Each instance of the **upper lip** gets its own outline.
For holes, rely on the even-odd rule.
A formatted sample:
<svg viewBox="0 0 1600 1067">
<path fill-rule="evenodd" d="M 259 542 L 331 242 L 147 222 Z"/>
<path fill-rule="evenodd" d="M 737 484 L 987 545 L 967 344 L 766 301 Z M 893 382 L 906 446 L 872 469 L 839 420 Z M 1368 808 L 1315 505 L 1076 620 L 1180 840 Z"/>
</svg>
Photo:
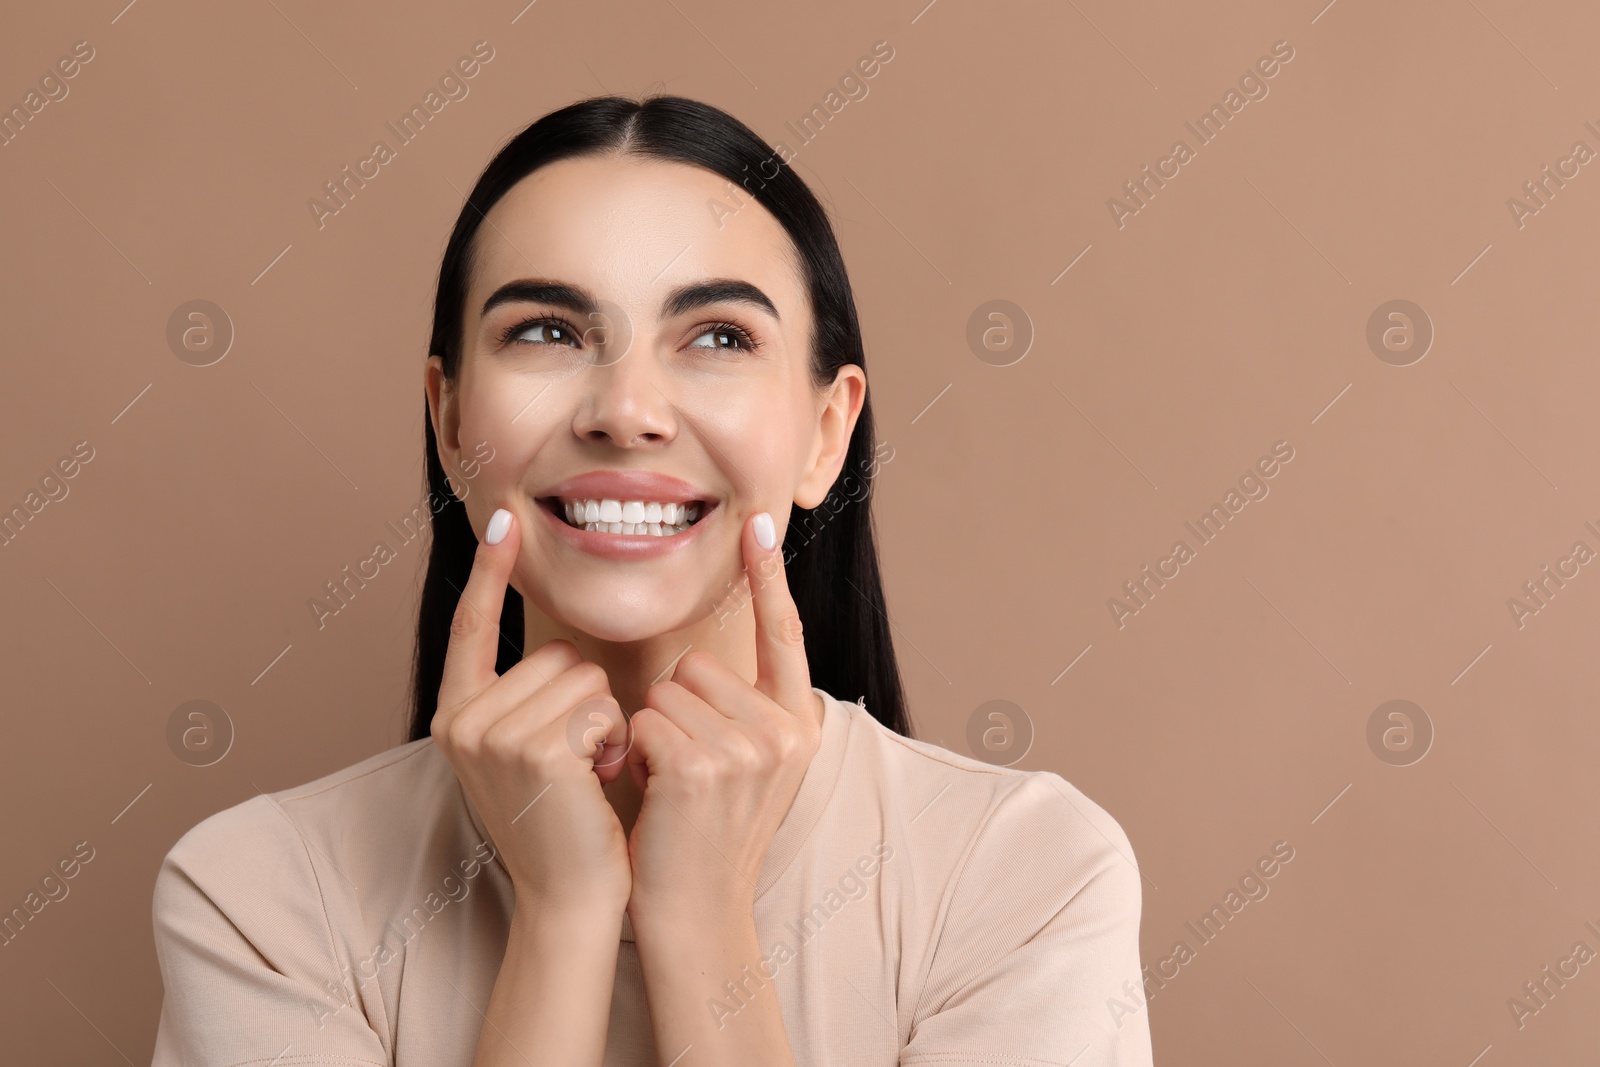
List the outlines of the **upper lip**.
<svg viewBox="0 0 1600 1067">
<path fill-rule="evenodd" d="M 570 478 L 549 489 L 545 495 L 567 500 L 590 499 L 608 499 L 683 504 L 714 499 L 708 494 L 688 481 L 663 473 L 639 470 L 593 470 Z"/>
</svg>

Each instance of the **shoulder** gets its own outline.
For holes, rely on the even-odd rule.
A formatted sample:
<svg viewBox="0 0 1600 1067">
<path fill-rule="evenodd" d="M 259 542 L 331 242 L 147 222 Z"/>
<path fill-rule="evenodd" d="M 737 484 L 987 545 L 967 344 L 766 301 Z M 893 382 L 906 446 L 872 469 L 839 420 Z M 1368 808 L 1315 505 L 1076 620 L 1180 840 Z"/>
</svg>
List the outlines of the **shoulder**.
<svg viewBox="0 0 1600 1067">
<path fill-rule="evenodd" d="M 371 943 L 368 913 L 382 921 L 390 893 L 413 891 L 419 851 L 435 845 L 439 827 L 454 827 L 450 794 L 442 789 L 432 757 L 448 766 L 429 739 L 391 749 L 303 785 L 268 794 L 262 792 L 201 820 L 174 843 L 161 861 L 151 902 L 154 943 L 165 992 L 155 1054 L 157 1063 L 263 1064 L 292 1040 L 295 1062 L 377 1064 L 391 1062 L 392 1031 L 384 997 L 355 983 L 361 954 Z M 377 975 L 359 974 L 363 984 Z"/>
<path fill-rule="evenodd" d="M 894 733 L 858 707 L 851 716 L 851 741 L 861 762 L 851 776 L 877 789 L 886 806 L 885 830 L 907 846 L 907 860 L 896 868 L 905 963 L 913 976 L 905 994 L 911 1006 L 910 1029 L 898 1061 L 907 1064 L 1048 1064 L 1076 1050 L 1086 1063 L 1150 1064 L 1148 1025 L 1143 1014 L 1126 1028 L 1101 1005 L 1140 987 L 1141 874 L 1128 835 L 1104 806 L 1057 772 L 998 766 Z"/>
<path fill-rule="evenodd" d="M 1122 826 L 1105 808 L 1057 772 L 999 766 L 953 752 L 931 742 L 905 737 L 883 726 L 860 705 L 837 702 L 850 716 L 850 753 L 855 765 L 848 773 L 883 793 L 882 803 L 893 806 L 914 842 L 930 841 L 947 851 L 955 875 L 968 895 L 987 886 L 1043 880 L 1059 888 L 1080 889 L 1096 879 L 1106 883 L 1106 897 L 1138 912 L 1141 882 L 1134 849 Z"/>
<path fill-rule="evenodd" d="M 201 820 L 175 842 L 161 861 L 153 905 L 156 917 L 198 892 L 219 905 L 269 899 L 281 908 L 296 900 L 323 902 L 343 887 L 366 884 L 375 859 L 404 854 L 447 809 L 459 790 L 446 762 L 429 738 L 393 748 L 304 784 L 271 793 L 260 793 Z"/>
</svg>

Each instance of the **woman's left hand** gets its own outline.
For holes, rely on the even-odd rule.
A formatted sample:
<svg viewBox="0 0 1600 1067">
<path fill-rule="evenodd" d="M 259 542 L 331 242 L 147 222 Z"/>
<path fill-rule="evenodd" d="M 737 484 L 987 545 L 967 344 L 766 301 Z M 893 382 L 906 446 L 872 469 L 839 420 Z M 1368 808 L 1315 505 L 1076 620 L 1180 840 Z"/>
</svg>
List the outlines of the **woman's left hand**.
<svg viewBox="0 0 1600 1067">
<path fill-rule="evenodd" d="M 627 908 L 637 924 L 640 914 L 689 918 L 725 914 L 730 907 L 750 914 L 763 861 L 821 741 L 820 698 L 812 688 L 798 611 L 790 594 L 783 564 L 781 539 L 772 531 L 773 548 L 763 548 L 755 536 L 761 515 L 746 523 L 741 540 L 745 570 L 751 585 L 758 676 L 753 686 L 708 652 L 694 648 L 680 658 L 672 678 L 655 684 L 646 692 L 646 705 L 631 717 L 632 739 L 626 762 L 644 798 L 628 841 L 634 888 Z"/>
</svg>

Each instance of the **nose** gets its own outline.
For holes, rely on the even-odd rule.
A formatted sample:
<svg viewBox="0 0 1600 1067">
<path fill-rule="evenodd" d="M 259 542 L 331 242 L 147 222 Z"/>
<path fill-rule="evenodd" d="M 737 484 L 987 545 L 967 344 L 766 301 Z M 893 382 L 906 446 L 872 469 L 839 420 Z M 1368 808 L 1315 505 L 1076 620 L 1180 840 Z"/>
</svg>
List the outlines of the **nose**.
<svg viewBox="0 0 1600 1067">
<path fill-rule="evenodd" d="M 663 444 L 677 436 L 678 415 L 663 390 L 658 364 L 642 337 L 635 336 L 628 350 L 619 356 L 604 353 L 599 361 L 581 371 L 583 379 L 572 427 L 574 434 L 583 441 L 608 441 L 624 449 Z"/>
</svg>

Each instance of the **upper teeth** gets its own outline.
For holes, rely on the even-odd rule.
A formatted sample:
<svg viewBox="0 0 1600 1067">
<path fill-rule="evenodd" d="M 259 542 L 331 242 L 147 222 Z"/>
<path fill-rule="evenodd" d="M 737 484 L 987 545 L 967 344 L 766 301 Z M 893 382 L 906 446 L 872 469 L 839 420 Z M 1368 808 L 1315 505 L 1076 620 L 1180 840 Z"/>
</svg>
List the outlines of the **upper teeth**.
<svg viewBox="0 0 1600 1067">
<path fill-rule="evenodd" d="M 682 532 L 700 516 L 699 502 L 685 503 L 603 499 L 562 500 L 566 516 L 573 525 L 607 532 L 633 534 L 670 534 Z"/>
</svg>

